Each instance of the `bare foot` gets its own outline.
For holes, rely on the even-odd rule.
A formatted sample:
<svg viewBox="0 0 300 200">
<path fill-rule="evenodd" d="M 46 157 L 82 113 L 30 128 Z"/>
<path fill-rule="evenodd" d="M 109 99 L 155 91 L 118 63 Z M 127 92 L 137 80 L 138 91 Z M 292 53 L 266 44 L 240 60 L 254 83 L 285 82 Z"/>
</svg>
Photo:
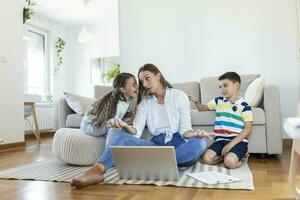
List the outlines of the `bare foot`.
<svg viewBox="0 0 300 200">
<path fill-rule="evenodd" d="M 80 188 L 90 185 L 95 184 L 102 182 L 103 182 L 104 178 L 103 176 L 105 169 L 103 165 L 98 163 L 94 165 L 89 169 L 81 176 L 72 178 L 72 179 L 70 183 L 71 187 Z"/>
</svg>

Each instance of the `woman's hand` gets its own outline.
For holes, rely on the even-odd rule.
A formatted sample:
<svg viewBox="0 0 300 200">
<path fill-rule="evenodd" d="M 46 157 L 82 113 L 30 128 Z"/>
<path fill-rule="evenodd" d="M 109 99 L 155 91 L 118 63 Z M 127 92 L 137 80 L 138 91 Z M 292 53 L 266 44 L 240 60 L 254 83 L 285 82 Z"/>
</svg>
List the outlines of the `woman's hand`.
<svg viewBox="0 0 300 200">
<path fill-rule="evenodd" d="M 214 133 L 210 132 L 207 132 L 203 130 L 197 130 L 193 131 L 192 130 L 185 132 L 183 136 L 185 137 L 183 138 L 189 139 L 187 138 L 200 137 L 207 137 L 209 139 L 213 139 L 214 137 Z"/>
<path fill-rule="evenodd" d="M 108 128 L 112 128 L 114 123 L 114 118 L 107 120 L 106 123 L 105 127 Z"/>
<path fill-rule="evenodd" d="M 194 137 L 205 137 L 212 140 L 214 138 L 214 134 L 211 132 L 207 132 L 203 130 L 196 130 L 194 133 Z"/>
<path fill-rule="evenodd" d="M 130 134 L 135 135 L 136 133 L 136 129 L 131 126 L 125 122 L 119 119 L 117 119 L 111 118 L 113 119 L 109 119 L 106 123 L 106 127 L 109 128 L 121 128 Z"/>
<path fill-rule="evenodd" d="M 106 127 L 109 128 L 125 128 L 128 124 L 125 122 L 119 119 L 111 118 L 113 119 L 109 119 L 106 123 Z"/>
</svg>

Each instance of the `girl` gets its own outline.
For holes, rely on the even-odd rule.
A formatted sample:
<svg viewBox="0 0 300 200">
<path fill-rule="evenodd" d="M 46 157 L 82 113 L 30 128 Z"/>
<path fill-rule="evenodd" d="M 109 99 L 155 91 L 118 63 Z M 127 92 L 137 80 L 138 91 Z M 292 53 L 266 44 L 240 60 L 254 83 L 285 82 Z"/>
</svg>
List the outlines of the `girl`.
<svg viewBox="0 0 300 200">
<path fill-rule="evenodd" d="M 100 98 L 93 103 L 90 108 L 86 113 L 82 120 L 80 129 L 85 134 L 97 137 L 101 136 L 106 135 L 109 128 L 110 128 L 112 123 L 117 120 L 129 117 L 126 113 L 128 114 L 128 110 L 132 103 L 132 99 L 137 96 L 137 86 L 135 78 L 132 74 L 128 73 L 121 73 L 116 76 L 113 82 L 113 90 L 104 96 Z"/>
</svg>

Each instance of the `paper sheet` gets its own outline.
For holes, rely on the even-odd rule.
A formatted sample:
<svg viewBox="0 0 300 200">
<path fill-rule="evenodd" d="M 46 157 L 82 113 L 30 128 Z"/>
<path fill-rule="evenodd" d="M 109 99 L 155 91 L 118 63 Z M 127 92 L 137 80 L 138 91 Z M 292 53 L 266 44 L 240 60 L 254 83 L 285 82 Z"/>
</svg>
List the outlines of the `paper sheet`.
<svg viewBox="0 0 300 200">
<path fill-rule="evenodd" d="M 209 185 L 216 184 L 221 184 L 234 182 L 239 181 L 241 181 L 241 179 L 231 176 L 218 172 L 212 171 L 208 171 L 206 172 L 192 173 L 188 173 L 187 175 L 197 180 Z"/>
</svg>

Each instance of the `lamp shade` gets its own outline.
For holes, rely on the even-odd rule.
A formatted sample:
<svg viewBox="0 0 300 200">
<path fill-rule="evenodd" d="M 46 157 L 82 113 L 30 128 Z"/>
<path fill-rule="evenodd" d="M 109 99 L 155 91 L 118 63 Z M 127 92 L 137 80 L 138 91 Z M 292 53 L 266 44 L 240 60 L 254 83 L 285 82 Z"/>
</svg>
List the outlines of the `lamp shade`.
<svg viewBox="0 0 300 200">
<path fill-rule="evenodd" d="M 83 43 L 87 43 L 92 41 L 93 40 L 93 36 L 92 35 L 87 27 L 82 27 L 80 32 L 78 36 L 78 42 Z"/>
</svg>

